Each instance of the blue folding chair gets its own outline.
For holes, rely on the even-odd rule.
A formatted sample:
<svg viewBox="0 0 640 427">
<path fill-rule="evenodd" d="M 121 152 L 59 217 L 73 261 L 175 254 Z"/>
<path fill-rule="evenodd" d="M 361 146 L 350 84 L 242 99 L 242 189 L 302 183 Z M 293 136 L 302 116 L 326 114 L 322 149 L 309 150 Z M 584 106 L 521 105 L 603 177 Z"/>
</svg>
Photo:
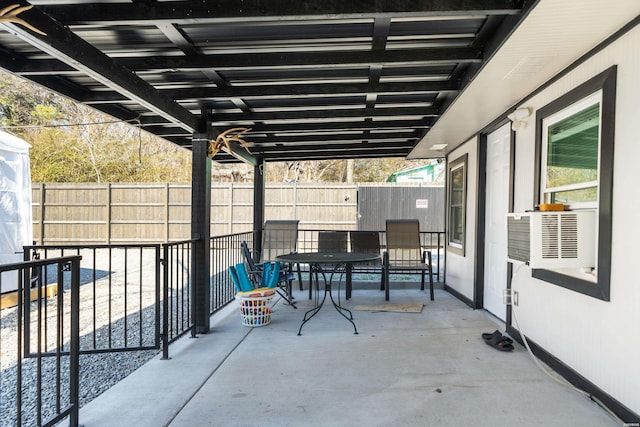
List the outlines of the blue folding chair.
<svg viewBox="0 0 640 427">
<path fill-rule="evenodd" d="M 247 243 L 243 241 L 241 247 L 249 277 L 254 286 L 271 287 L 275 287 L 278 292 L 292 307 L 297 308 L 291 294 L 291 283 L 294 278 L 294 274 L 292 270 L 288 269 L 283 269 L 281 263 L 277 261 L 273 262 L 266 261 L 260 264 L 256 264 Z"/>
<path fill-rule="evenodd" d="M 248 292 L 257 289 L 252 282 L 246 269 L 244 263 L 239 263 L 234 266 L 229 267 L 229 272 L 237 292 Z M 259 289 L 260 288 L 275 288 L 278 284 L 280 273 L 280 267 L 279 263 L 269 263 L 265 265 Z"/>
</svg>

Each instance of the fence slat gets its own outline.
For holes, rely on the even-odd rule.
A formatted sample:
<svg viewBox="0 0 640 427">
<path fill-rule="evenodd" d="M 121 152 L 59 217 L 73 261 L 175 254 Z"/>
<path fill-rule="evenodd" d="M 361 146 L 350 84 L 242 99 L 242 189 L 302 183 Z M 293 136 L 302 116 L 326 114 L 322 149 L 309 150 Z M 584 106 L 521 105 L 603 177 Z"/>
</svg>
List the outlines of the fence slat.
<svg viewBox="0 0 640 427">
<path fill-rule="evenodd" d="M 34 183 L 32 189 L 34 204 L 33 230 L 40 230 L 35 237 L 38 244 L 76 244 L 158 242 L 182 241 L 190 238 L 191 193 L 189 184 L 166 183 L 80 183 Z M 284 183 L 266 185 L 265 219 L 299 219 L 302 227 L 318 229 L 356 229 L 361 225 L 362 215 L 358 192 L 365 194 L 387 194 L 393 187 L 388 185 L 382 186 L 380 193 L 372 193 L 372 185 L 338 184 Z M 249 183 L 216 183 L 211 186 L 212 196 L 211 235 L 221 235 L 253 230 L 253 185 Z M 430 225 L 442 224 L 444 192 L 443 187 L 433 187 L 429 190 L 434 198 L 427 209 L 410 213 L 419 216 L 424 229 L 441 232 Z M 407 185 L 396 185 L 399 202 L 383 204 L 397 206 L 406 205 L 415 206 L 415 200 L 405 197 Z M 362 229 L 380 229 L 372 223 L 372 227 Z M 367 208 L 365 212 L 379 212 Z M 432 221 L 436 216 L 441 221 Z M 426 186 L 408 186 L 417 188 Z"/>
</svg>

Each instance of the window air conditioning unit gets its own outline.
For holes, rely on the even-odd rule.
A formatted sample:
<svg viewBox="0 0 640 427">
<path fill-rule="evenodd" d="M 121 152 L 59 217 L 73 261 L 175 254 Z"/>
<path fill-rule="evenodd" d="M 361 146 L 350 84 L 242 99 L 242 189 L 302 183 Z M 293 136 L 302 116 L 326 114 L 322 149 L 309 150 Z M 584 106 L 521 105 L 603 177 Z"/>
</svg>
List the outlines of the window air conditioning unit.
<svg viewBox="0 0 640 427">
<path fill-rule="evenodd" d="M 596 211 L 573 211 L 553 212 L 544 212 L 513 213 L 507 214 L 507 236 L 508 240 L 507 255 L 510 262 L 527 262 L 532 269 L 551 268 L 595 268 L 596 230 Z"/>
</svg>

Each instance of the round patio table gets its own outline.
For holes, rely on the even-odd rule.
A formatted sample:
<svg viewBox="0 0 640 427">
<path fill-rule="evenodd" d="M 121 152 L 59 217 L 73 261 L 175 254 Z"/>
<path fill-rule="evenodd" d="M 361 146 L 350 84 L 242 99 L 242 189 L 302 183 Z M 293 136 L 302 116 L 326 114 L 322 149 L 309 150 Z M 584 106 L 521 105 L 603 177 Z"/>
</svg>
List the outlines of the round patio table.
<svg viewBox="0 0 640 427">
<path fill-rule="evenodd" d="M 379 255 L 368 253 L 344 252 L 306 252 L 300 253 L 283 254 L 276 257 L 277 261 L 296 264 L 309 264 L 310 268 L 310 279 L 316 274 L 316 286 L 318 289 L 317 276 L 322 275 L 325 286 L 322 300 L 316 298 L 314 307 L 305 313 L 302 323 L 297 334 L 301 335 L 302 326 L 317 314 L 323 306 L 328 294 L 335 309 L 353 325 L 354 329 L 354 334 L 358 334 L 351 311 L 342 306 L 334 300 L 331 292 L 333 277 L 337 274 L 342 275 L 348 266 L 357 263 L 370 262 L 379 259 Z"/>
</svg>

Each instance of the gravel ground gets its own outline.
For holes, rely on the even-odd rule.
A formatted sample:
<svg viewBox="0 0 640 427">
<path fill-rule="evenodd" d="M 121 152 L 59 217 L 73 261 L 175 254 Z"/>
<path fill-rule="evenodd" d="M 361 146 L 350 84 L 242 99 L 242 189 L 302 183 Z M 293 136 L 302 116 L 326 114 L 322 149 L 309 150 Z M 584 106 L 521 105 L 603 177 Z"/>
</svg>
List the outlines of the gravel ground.
<svg viewBox="0 0 640 427">
<path fill-rule="evenodd" d="M 80 306 L 81 350 L 100 349 L 110 346 L 116 348 L 126 343 L 130 346 L 152 346 L 155 342 L 155 293 L 154 272 L 155 254 L 144 252 L 140 263 L 140 253 L 127 253 L 127 282 L 124 273 L 125 251 L 113 251 L 110 267 L 108 257 L 101 254 L 95 265 L 98 280 L 93 284 L 93 254 L 83 254 L 81 277 Z M 55 399 L 55 391 L 58 385 L 62 391 L 59 407 L 64 408 L 68 402 L 68 356 L 61 356 L 59 371 L 55 357 L 43 357 L 39 366 L 38 358 L 25 358 L 18 366 L 17 351 L 17 308 L 3 309 L 0 316 L 0 427 L 8 427 L 17 425 L 17 394 L 18 368 L 21 372 L 23 426 L 37 425 L 37 378 L 38 369 L 42 372 L 41 392 L 42 398 L 42 419 L 45 420 L 57 412 L 58 403 Z M 80 355 L 80 406 L 85 405 L 158 354 L 159 350 L 142 350 Z M 68 280 L 65 280 L 61 297 L 48 298 L 43 306 L 42 316 L 47 318 L 47 328 L 42 333 L 40 342 L 43 350 L 54 350 L 56 345 L 56 319 L 59 311 L 64 312 L 63 343 L 68 350 L 69 334 L 69 299 Z M 38 303 L 33 302 L 32 307 L 31 351 L 36 351 L 38 344 L 36 323 Z M 56 280 L 57 272 L 51 269 L 46 273 L 50 283 Z"/>
</svg>

